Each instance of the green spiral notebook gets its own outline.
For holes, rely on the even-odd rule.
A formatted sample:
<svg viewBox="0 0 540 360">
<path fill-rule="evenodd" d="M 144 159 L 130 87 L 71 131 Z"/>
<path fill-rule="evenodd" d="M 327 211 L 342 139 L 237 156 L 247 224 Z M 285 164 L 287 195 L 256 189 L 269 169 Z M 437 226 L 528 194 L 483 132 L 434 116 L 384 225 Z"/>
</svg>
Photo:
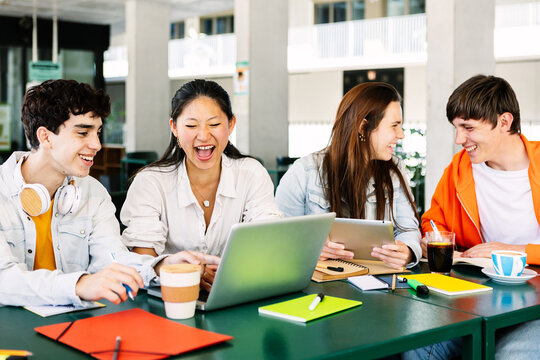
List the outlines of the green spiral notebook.
<svg viewBox="0 0 540 360">
<path fill-rule="evenodd" d="M 313 311 L 309 310 L 309 306 L 313 301 L 317 294 L 312 294 L 298 298 L 270 305 L 259 307 L 259 314 L 261 314 L 283 318 L 289 320 L 300 322 L 306 322 L 358 306 L 362 305 L 362 302 L 324 295 L 324 298 Z"/>
</svg>

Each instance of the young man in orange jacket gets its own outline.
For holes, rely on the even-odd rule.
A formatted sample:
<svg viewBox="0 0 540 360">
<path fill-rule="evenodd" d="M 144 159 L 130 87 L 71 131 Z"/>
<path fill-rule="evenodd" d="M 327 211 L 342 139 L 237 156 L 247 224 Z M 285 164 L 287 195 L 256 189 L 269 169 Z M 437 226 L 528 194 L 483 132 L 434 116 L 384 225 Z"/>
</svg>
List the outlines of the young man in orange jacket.
<svg viewBox="0 0 540 360">
<path fill-rule="evenodd" d="M 529 141 L 521 134 L 519 105 L 513 90 L 504 79 L 479 75 L 468 80 L 457 88 L 450 97 L 447 106 L 447 117 L 456 129 L 456 144 L 463 146 L 463 150 L 456 154 L 440 180 L 432 199 L 431 207 L 422 218 L 422 231 L 431 231 L 430 220 L 434 221 L 439 230 L 456 232 L 456 244 L 465 257 L 490 257 L 493 250 L 512 250 L 526 252 L 528 264 L 540 264 L 540 142 Z"/>
<path fill-rule="evenodd" d="M 519 105 L 514 92 L 508 82 L 499 77 L 478 75 L 464 82 L 452 93 L 447 104 L 447 119 L 456 129 L 455 143 L 464 147 L 453 158 L 440 180 L 432 198 L 431 207 L 422 217 L 422 231 L 431 231 L 430 219 L 434 221 L 440 231 L 453 231 L 456 235 L 456 245 L 465 257 L 490 257 L 493 250 L 513 250 L 527 253 L 527 263 L 540 265 L 540 142 L 529 141 L 521 134 Z M 534 338 L 540 328 L 540 319 L 504 329 L 496 336 L 496 358 L 526 359 L 537 358 L 540 351 L 540 343 Z M 460 338 L 407 352 L 404 358 L 443 359 L 459 355 L 461 346 Z M 426 257 L 425 242 L 422 250 Z"/>
</svg>

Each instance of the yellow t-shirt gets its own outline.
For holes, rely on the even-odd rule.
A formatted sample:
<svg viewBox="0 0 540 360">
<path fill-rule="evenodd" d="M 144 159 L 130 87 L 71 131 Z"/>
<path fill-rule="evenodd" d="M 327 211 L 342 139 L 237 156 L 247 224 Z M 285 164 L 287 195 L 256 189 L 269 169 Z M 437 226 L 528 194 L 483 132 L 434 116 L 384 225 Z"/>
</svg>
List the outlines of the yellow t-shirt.
<svg viewBox="0 0 540 360">
<path fill-rule="evenodd" d="M 33 217 L 36 231 L 36 248 L 35 255 L 34 270 L 41 269 L 55 270 L 56 269 L 54 253 L 52 241 L 51 226 L 52 217 L 53 201 L 51 201 L 51 206 L 47 212 L 38 216 Z"/>
</svg>

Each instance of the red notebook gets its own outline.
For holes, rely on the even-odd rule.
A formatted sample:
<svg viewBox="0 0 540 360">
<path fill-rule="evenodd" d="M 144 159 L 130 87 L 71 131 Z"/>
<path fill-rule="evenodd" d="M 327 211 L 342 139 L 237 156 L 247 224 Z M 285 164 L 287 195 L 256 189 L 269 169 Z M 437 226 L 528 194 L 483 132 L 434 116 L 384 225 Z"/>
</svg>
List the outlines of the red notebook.
<svg viewBox="0 0 540 360">
<path fill-rule="evenodd" d="M 68 345 L 88 354 L 97 359 L 112 359 L 115 347 L 117 335 L 121 337 L 118 353 L 118 360 L 127 359 L 160 359 L 234 339 L 230 336 L 215 333 L 181 324 L 175 322 L 139 309 L 133 309 L 124 311 L 68 322 L 34 328 L 37 332 L 54 340 Z"/>
</svg>

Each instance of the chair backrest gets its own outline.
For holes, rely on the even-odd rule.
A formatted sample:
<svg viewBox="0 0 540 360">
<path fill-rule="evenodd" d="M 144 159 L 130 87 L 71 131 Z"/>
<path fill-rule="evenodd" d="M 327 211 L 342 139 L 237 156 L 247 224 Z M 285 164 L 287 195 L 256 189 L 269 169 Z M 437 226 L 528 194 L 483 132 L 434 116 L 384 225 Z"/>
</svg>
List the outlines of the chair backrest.
<svg viewBox="0 0 540 360">
<path fill-rule="evenodd" d="M 125 229 L 125 226 L 121 223 L 120 218 L 120 212 L 127 195 L 127 191 L 115 191 L 117 192 L 112 192 L 110 193 L 111 199 L 116 208 L 116 210 L 115 215 L 120 224 L 121 232 Z"/>
<path fill-rule="evenodd" d="M 132 159 L 143 160 L 147 162 L 148 164 L 158 159 L 158 156 L 157 152 L 153 151 L 137 151 L 135 152 L 129 152 L 125 154 L 125 158 L 128 159 Z"/>
<path fill-rule="evenodd" d="M 285 166 L 293 164 L 299 158 L 297 157 L 279 156 L 281 157 L 277 157 L 276 160 L 277 166 Z"/>
<path fill-rule="evenodd" d="M 137 170 L 157 160 L 158 156 L 157 152 L 153 151 L 138 151 L 136 152 L 130 152 L 126 153 L 124 157 L 121 161 L 121 190 L 127 190 L 128 185 L 128 180 L 135 174 Z"/>
</svg>

